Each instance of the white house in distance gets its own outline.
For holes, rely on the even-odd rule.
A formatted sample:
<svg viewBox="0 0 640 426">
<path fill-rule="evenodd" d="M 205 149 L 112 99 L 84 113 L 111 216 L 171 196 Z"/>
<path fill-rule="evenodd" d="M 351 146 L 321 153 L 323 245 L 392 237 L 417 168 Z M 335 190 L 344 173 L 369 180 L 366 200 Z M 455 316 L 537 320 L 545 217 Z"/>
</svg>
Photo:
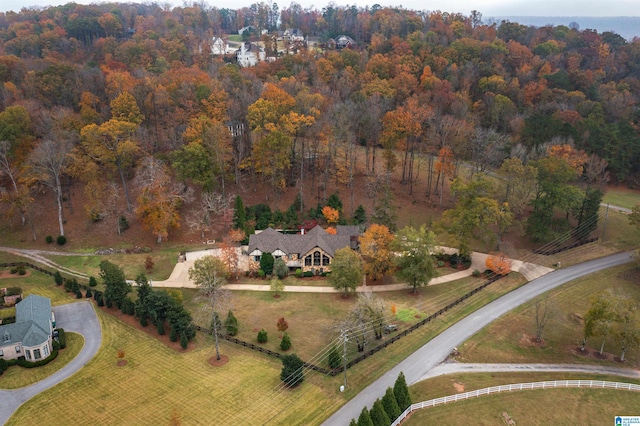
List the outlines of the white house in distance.
<svg viewBox="0 0 640 426">
<path fill-rule="evenodd" d="M 226 41 L 219 37 L 214 36 L 212 39 L 211 49 L 211 53 L 214 55 L 224 55 L 228 53 L 228 44 Z"/>
<path fill-rule="evenodd" d="M 265 52 L 263 48 L 253 43 L 245 42 L 241 46 L 236 52 L 236 56 L 238 65 L 242 67 L 251 67 L 257 65 L 258 62 L 265 60 L 266 56 Z"/>
<path fill-rule="evenodd" d="M 45 297 L 34 295 L 30 295 L 16 305 L 16 323 L 0 325 L 0 357 L 6 360 L 15 359 L 24 356 L 27 361 L 34 362 L 46 358 L 51 354 L 53 330 L 55 326 L 55 316 L 52 310 L 50 299 Z"/>
</svg>

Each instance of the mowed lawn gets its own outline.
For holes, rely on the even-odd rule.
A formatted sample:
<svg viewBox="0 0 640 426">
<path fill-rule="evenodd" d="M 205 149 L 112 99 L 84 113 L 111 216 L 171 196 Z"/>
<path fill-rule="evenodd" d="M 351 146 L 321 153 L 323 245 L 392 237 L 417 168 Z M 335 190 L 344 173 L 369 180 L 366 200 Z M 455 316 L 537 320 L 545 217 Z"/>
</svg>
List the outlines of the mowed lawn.
<svg viewBox="0 0 640 426">
<path fill-rule="evenodd" d="M 435 425 L 450 424 L 461 424 L 486 425 L 507 424 L 505 420 L 511 418 L 516 424 L 537 425 L 566 424 L 579 425 L 601 425 L 614 424 L 614 417 L 621 415 L 636 415 L 640 409 L 640 396 L 637 392 L 608 389 L 582 389 L 559 389 L 527 390 L 489 395 L 416 411 L 402 424 L 409 426 L 431 424 Z M 413 403 L 455 394 L 464 391 L 470 391 L 503 384 L 533 382 L 555 380 L 603 380 L 639 384 L 639 380 L 614 376 L 588 375 L 569 373 L 522 373 L 518 374 L 506 373 L 480 373 L 472 374 L 449 375 L 424 381 L 410 387 L 410 392 Z"/>
<path fill-rule="evenodd" d="M 65 293 L 62 287 L 55 286 L 53 277 L 47 275 L 37 271 L 27 268 L 27 275 L 8 278 L 0 279 L 0 287 L 21 287 L 24 298 L 31 294 L 35 294 L 50 298 L 53 306 L 68 303 L 76 300 L 75 296 Z M 15 316 L 15 308 L 14 313 Z"/>
<path fill-rule="evenodd" d="M 72 360 L 81 350 L 84 344 L 84 337 L 78 333 L 66 332 L 66 336 L 67 346 L 64 350 L 60 350 L 55 360 L 44 366 L 36 368 L 23 368 L 17 365 L 11 367 L 0 376 L 0 389 L 14 389 L 30 385 L 39 381 L 49 376 L 62 368 Z"/>
<path fill-rule="evenodd" d="M 640 287 L 638 283 L 638 275 L 631 279 L 623 278 L 625 273 L 633 272 L 635 264 L 628 264 L 592 274 L 564 285 L 538 298 L 550 301 L 556 313 L 549 322 L 543 333 L 544 345 L 538 346 L 531 343 L 528 337 L 535 336 L 535 300 L 525 304 L 495 321 L 463 344 L 460 348 L 462 362 L 498 362 L 585 363 L 635 368 L 640 367 L 640 350 L 636 348 L 627 351 L 624 365 L 614 361 L 599 360 L 595 358 L 576 354 L 574 350 L 581 342 L 583 335 L 583 324 L 581 319 L 589 309 L 592 297 L 609 288 L 623 292 L 635 300 L 640 300 Z M 605 339 L 605 351 L 617 357 L 621 355 L 621 347 L 611 335 Z M 597 335 L 588 340 L 587 345 L 592 350 L 600 348 L 603 339 Z"/>
<path fill-rule="evenodd" d="M 603 198 L 603 203 L 608 203 L 616 206 L 628 208 L 630 209 L 636 205 L 640 203 L 640 192 L 631 190 L 624 188 L 613 188 L 609 187 Z"/>
</svg>

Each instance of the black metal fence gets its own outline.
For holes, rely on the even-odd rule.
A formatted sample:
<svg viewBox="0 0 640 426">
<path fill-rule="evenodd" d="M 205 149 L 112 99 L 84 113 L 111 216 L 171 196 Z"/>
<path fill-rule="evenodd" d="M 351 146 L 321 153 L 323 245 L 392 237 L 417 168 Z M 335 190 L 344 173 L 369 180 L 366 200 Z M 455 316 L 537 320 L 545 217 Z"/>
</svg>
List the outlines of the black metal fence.
<svg viewBox="0 0 640 426">
<path fill-rule="evenodd" d="M 400 332 L 376 346 L 368 350 L 356 358 L 348 362 L 345 367 L 350 368 L 404 337 L 440 316 L 469 298 L 478 293 L 491 284 L 504 276 L 496 275 L 491 277 L 481 285 L 465 294 L 451 303 L 406 329 Z M 224 334 L 220 334 L 219 337 L 236 344 L 280 359 L 282 358 L 282 354 Z M 334 376 L 344 371 L 342 366 L 335 369 L 329 369 L 305 362 L 303 367 L 308 368 L 326 375 Z M 210 330 L 197 326 L 196 329 L 206 333 L 211 334 Z"/>
</svg>

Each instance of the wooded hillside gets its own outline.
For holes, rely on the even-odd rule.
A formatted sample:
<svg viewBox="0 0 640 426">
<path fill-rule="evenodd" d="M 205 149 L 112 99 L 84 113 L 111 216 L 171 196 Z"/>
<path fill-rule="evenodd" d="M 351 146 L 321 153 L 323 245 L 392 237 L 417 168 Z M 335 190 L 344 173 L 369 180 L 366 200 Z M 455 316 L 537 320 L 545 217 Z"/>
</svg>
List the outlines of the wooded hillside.
<svg viewBox="0 0 640 426">
<path fill-rule="evenodd" d="M 70 3 L 64 6 L 0 14 L 0 179 L 4 213 L 20 219 L 24 226 L 33 221 L 34 199 L 43 187 L 55 193 L 59 233 L 64 236 L 65 204 L 71 196 L 70 187 L 81 185 L 86 218 L 95 222 L 112 221 L 112 231 L 118 233 L 135 217 L 160 241 L 181 224 L 199 232 L 209 229 L 213 216 L 223 218 L 230 207 L 228 185 L 268 185 L 266 202 L 276 200 L 286 188 L 297 188 L 299 222 L 319 203 L 324 206 L 332 187 L 346 188 L 346 194 L 363 187 L 376 201 L 375 211 L 368 212 L 369 220 L 393 226 L 396 209 L 392 184 L 416 199 L 431 198 L 436 206 L 453 208 L 443 222 L 460 223 L 460 214 L 476 209 L 491 213 L 469 228 L 454 231 L 460 240 L 474 235 L 477 227 L 493 226 L 498 235 L 532 205 L 527 231 L 533 240 L 545 241 L 561 230 L 591 221 L 600 186 L 609 179 L 640 186 L 640 39 L 629 43 L 614 33 L 563 27 L 532 28 L 510 22 L 485 25 L 479 12 L 466 15 L 381 8 L 331 7 L 309 11 L 295 5 L 281 9 L 261 3 L 239 10 L 192 7 L 164 9 L 156 5 L 110 4 L 83 6 Z M 225 39 L 247 25 L 256 29 L 242 37 L 265 46 L 267 56 L 278 57 L 251 68 L 238 68 L 232 56 L 211 55 L 213 36 Z M 278 30 L 297 29 L 313 41 L 293 46 L 278 40 Z M 478 173 L 497 169 L 509 184 L 500 188 Z M 331 49 L 330 39 L 347 34 L 356 44 L 341 50 Z M 551 228 L 555 210 L 566 212 L 566 222 Z M 456 196 L 448 205 L 441 195 L 451 186 Z M 352 201 L 341 219 L 350 221 L 356 206 Z M 364 177 L 354 169 L 358 154 L 363 158 Z M 424 190 L 413 192 L 418 181 Z"/>
</svg>

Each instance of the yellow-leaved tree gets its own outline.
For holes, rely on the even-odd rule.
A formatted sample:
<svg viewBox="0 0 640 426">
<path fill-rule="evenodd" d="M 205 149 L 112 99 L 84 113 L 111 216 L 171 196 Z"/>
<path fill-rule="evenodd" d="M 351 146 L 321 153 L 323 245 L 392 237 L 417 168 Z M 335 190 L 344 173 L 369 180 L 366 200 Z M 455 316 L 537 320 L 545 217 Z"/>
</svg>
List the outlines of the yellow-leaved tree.
<svg viewBox="0 0 640 426">
<path fill-rule="evenodd" d="M 363 257 L 365 264 L 365 273 L 370 276 L 375 280 L 377 280 L 390 273 L 394 266 L 391 245 L 394 240 L 394 237 L 386 226 L 377 224 L 372 224 L 365 232 L 360 239 L 360 251 Z"/>
</svg>

